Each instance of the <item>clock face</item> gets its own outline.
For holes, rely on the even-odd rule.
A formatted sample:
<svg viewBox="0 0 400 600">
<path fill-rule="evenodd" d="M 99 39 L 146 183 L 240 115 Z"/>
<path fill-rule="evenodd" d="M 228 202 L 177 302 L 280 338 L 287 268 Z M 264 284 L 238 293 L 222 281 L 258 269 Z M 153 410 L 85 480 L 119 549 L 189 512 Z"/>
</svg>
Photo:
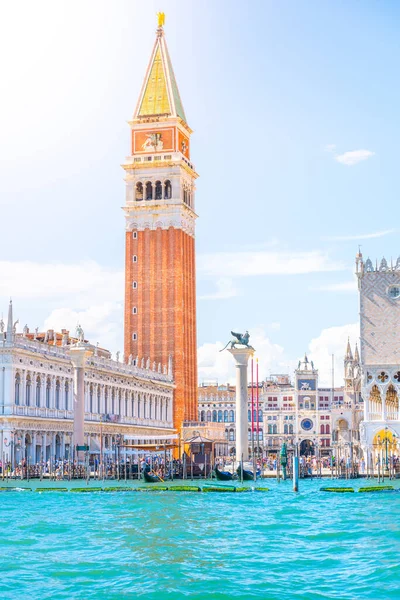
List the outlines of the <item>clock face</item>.
<svg viewBox="0 0 400 600">
<path fill-rule="evenodd" d="M 313 425 L 313 421 L 310 419 L 306 418 L 301 421 L 301 426 L 303 430 L 308 431 L 312 429 Z"/>
<path fill-rule="evenodd" d="M 394 299 L 396 299 L 400 297 L 400 287 L 398 286 L 391 286 L 389 289 L 389 296 Z"/>
</svg>

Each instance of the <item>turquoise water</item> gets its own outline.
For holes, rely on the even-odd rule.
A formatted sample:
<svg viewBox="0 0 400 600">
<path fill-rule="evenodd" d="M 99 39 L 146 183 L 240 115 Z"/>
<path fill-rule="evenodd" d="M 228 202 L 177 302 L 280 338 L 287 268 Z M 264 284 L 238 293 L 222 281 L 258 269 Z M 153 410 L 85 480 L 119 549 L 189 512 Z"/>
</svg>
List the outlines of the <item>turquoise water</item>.
<svg viewBox="0 0 400 600">
<path fill-rule="evenodd" d="M 330 481 L 300 482 L 301 490 L 297 495 L 292 492 L 290 482 L 267 481 L 270 492 L 241 494 L 151 493 L 74 494 L 70 493 L 1 493 L 0 599 L 115 599 L 125 598 L 164 599 L 243 599 L 260 598 L 269 600 L 334 598 L 340 600 L 365 598 L 382 600 L 400 597 L 400 535 L 399 522 L 400 494 L 330 494 L 317 491 L 323 485 L 331 485 Z M 368 482 L 334 482 L 334 485 L 369 486 Z M 31 483 L 33 488 L 40 486 L 40 482 Z"/>
</svg>

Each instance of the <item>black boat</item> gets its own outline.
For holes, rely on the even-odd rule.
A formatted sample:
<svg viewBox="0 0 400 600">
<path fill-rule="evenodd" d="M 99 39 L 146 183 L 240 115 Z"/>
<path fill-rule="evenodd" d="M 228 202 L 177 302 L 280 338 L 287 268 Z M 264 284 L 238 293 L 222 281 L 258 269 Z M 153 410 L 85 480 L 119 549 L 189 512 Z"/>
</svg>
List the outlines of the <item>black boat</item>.
<svg viewBox="0 0 400 600">
<path fill-rule="evenodd" d="M 150 474 L 150 468 L 148 467 L 146 467 L 143 472 L 144 479 L 146 482 L 151 483 L 161 482 L 162 480 L 159 476 Z"/>
<path fill-rule="evenodd" d="M 238 478 L 241 479 L 243 479 L 243 481 L 250 481 L 254 480 L 254 476 L 252 472 L 248 470 L 243 469 L 243 478 L 241 473 L 242 469 L 240 464 L 239 467 L 237 469 Z"/>
<path fill-rule="evenodd" d="M 233 474 L 229 472 L 225 471 L 220 471 L 216 465 L 214 470 L 217 479 L 221 481 L 229 481 L 233 479 Z"/>
</svg>

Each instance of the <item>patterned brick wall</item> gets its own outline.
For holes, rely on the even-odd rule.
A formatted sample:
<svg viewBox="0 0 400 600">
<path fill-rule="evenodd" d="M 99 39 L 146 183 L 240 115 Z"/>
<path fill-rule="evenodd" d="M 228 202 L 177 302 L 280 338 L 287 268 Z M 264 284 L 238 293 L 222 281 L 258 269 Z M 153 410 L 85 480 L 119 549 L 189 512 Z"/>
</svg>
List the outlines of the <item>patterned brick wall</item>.
<svg viewBox="0 0 400 600">
<path fill-rule="evenodd" d="M 177 387 L 174 396 L 174 426 L 179 427 L 183 420 L 197 420 L 197 359 L 196 336 L 195 263 L 194 238 L 179 229 L 171 227 L 167 230 L 159 228 L 152 230 L 137 231 L 135 240 L 132 231 L 126 232 L 126 277 L 125 300 L 125 356 L 137 357 L 164 365 L 168 364 L 169 355 L 172 355 L 174 380 Z M 132 339 L 132 333 L 137 333 L 137 340 Z M 133 288 L 133 281 L 137 281 L 137 289 Z M 133 262 L 133 255 L 137 255 L 137 262 Z M 137 310 L 137 314 L 132 314 L 134 306 Z"/>
<path fill-rule="evenodd" d="M 360 325 L 361 347 L 361 358 L 363 365 L 392 365 L 400 363 L 400 298 L 392 299 L 388 293 L 390 287 L 394 285 L 400 286 L 400 272 L 394 271 L 382 272 L 378 271 L 364 273 L 360 280 Z"/>
</svg>

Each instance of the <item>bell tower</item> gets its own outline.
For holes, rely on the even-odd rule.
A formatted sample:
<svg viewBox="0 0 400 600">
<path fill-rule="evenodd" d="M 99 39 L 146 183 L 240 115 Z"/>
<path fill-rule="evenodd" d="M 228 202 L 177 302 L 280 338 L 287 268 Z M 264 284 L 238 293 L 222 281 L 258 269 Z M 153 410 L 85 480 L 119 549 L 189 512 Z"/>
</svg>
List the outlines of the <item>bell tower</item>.
<svg viewBox="0 0 400 600">
<path fill-rule="evenodd" d="M 174 396 L 174 426 L 179 428 L 184 420 L 197 420 L 197 370 L 195 272 L 195 181 L 198 176 L 190 157 L 190 138 L 192 131 L 188 125 L 164 36 L 164 14 L 159 12 L 155 41 L 137 105 L 129 125 L 131 129 L 131 153 L 124 163 L 126 187 L 125 217 L 126 223 L 125 313 L 124 322 L 124 356 L 137 361 L 147 360 L 158 369 L 171 362 L 176 389 Z"/>
</svg>

